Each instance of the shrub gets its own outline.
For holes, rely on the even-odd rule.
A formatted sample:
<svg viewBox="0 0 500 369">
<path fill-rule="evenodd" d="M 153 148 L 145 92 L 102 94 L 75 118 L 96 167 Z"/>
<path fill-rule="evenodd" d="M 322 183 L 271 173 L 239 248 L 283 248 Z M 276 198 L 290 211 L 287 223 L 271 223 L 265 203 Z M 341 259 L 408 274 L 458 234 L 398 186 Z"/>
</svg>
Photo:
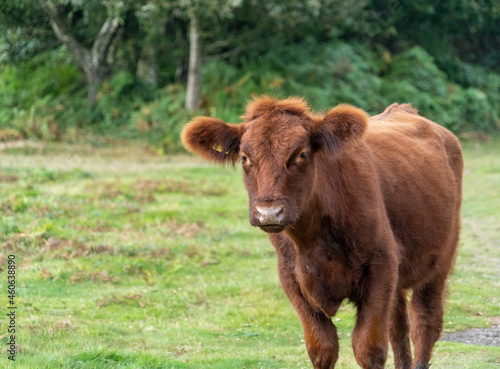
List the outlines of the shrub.
<svg viewBox="0 0 500 369">
<path fill-rule="evenodd" d="M 331 42 L 318 44 L 313 40 L 307 40 L 300 44 L 281 45 L 254 59 L 243 61 L 237 67 L 225 61 L 212 59 L 204 65 L 203 74 L 202 108 L 199 112 L 189 113 L 184 110 L 185 86 L 170 84 L 156 89 L 144 84 L 130 71 L 118 70 L 102 84 L 96 105 L 87 102 L 85 83 L 82 76 L 64 48 L 39 54 L 32 60 L 0 67 L 0 138 L 30 137 L 51 140 L 66 139 L 77 140 L 82 130 L 100 134 L 130 138 L 145 137 L 158 146 L 159 152 L 171 152 L 180 150 L 179 134 L 184 124 L 197 114 L 215 116 L 229 122 L 239 122 L 245 105 L 252 95 L 267 94 L 280 98 L 296 95 L 305 97 L 315 110 L 324 111 L 340 103 L 351 103 L 375 115 L 394 102 L 409 102 L 424 115 L 456 132 L 467 130 L 493 131 L 499 128 L 500 104 L 500 76 L 479 66 L 464 63 L 457 59 L 439 60 L 440 69 L 432 56 L 417 45 L 397 55 L 392 55 L 380 45 L 375 51 L 362 43 Z"/>
<path fill-rule="evenodd" d="M 180 134 L 184 125 L 198 113 L 189 113 L 184 110 L 185 96 L 185 90 L 182 86 L 176 85 L 170 85 L 165 88 L 159 89 L 156 93 L 152 102 L 145 104 L 138 110 L 132 113 L 129 125 L 130 129 L 140 135 L 145 136 L 156 145 L 160 154 L 181 151 Z"/>
<path fill-rule="evenodd" d="M 417 46 L 395 57 L 390 64 L 387 76 L 384 80 L 382 94 L 389 100 L 400 102 L 409 102 L 420 111 L 420 113 L 456 132 L 467 130 L 491 131 L 498 128 L 498 111 L 495 107 L 495 99 L 489 100 L 484 92 L 478 88 L 464 88 L 450 80 L 445 73 L 439 70 L 433 59 L 425 50 Z M 497 90 L 496 94 L 500 95 Z"/>
</svg>

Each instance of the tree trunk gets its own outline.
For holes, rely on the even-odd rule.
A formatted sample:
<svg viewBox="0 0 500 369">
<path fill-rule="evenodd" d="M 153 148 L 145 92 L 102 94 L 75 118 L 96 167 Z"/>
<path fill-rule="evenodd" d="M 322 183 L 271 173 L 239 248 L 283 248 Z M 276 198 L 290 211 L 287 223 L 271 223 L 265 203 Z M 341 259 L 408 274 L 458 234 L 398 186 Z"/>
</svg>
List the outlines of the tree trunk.
<svg viewBox="0 0 500 369">
<path fill-rule="evenodd" d="M 158 65 L 157 60 L 156 49 L 154 45 L 148 43 L 142 47 L 140 58 L 137 65 L 136 75 L 144 81 L 152 86 L 157 87 L 158 83 Z"/>
<path fill-rule="evenodd" d="M 109 72 L 108 57 L 114 39 L 120 27 L 120 18 L 108 18 L 102 26 L 90 50 L 81 45 L 75 37 L 63 14 L 62 15 L 57 7 L 51 0 L 46 0 L 43 7 L 50 20 L 51 27 L 61 43 L 65 45 L 67 49 L 79 66 L 84 72 L 87 84 L 88 94 L 88 100 L 92 102 L 96 101 L 98 90 L 100 84 Z"/>
<path fill-rule="evenodd" d="M 109 68 L 107 64 L 94 65 L 91 60 L 86 65 L 81 67 L 84 71 L 86 80 L 87 88 L 87 99 L 93 103 L 97 101 L 97 97 L 99 90 L 100 85 L 106 76 L 109 72 Z M 91 58 L 90 54 L 88 59 L 92 59 Z"/>
<path fill-rule="evenodd" d="M 187 89 L 186 98 L 186 110 L 192 111 L 201 107 L 201 71 L 202 67 L 201 56 L 201 47 L 199 23 L 198 18 L 193 15 L 190 22 L 189 38 L 190 46 Z"/>
</svg>

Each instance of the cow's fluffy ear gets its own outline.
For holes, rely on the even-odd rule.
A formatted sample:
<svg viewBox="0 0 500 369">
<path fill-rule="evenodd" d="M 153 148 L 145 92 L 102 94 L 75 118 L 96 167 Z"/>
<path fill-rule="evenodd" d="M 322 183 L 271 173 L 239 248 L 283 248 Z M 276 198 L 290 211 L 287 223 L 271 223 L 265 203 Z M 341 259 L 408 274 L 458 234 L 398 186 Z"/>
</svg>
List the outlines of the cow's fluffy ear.
<svg viewBox="0 0 500 369">
<path fill-rule="evenodd" d="M 361 138 L 365 131 L 368 123 L 368 116 L 366 112 L 350 105 L 342 104 L 328 111 L 323 118 L 319 120 L 313 135 L 313 142 L 315 146 L 324 148 L 330 152 L 337 153 L 351 143 Z"/>
<path fill-rule="evenodd" d="M 226 123 L 219 119 L 206 117 L 197 117 L 190 122 L 185 126 L 181 135 L 182 141 L 186 149 L 194 153 L 207 160 L 213 161 L 224 164 L 229 163 L 234 164 L 238 159 L 240 142 L 244 131 L 244 123 L 232 125 Z"/>
</svg>

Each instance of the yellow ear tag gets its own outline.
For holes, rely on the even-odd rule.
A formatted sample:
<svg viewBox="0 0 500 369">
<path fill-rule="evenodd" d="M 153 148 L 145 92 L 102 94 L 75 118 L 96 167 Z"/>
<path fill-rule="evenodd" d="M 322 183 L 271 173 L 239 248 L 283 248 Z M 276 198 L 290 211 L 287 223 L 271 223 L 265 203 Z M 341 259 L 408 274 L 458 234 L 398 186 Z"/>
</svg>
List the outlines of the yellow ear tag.
<svg viewBox="0 0 500 369">
<path fill-rule="evenodd" d="M 217 151 L 220 152 L 222 152 L 222 147 L 220 142 L 216 148 L 216 144 L 214 144 L 212 148 Z M 228 151 L 224 153 L 227 155 L 230 152 Z"/>
</svg>

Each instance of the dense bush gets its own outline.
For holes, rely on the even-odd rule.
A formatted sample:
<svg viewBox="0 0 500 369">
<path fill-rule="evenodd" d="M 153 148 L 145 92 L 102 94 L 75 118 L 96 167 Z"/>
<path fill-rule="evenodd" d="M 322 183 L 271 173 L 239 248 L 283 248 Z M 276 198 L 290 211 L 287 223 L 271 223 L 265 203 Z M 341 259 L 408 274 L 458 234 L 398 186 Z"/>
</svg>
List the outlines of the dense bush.
<svg viewBox="0 0 500 369">
<path fill-rule="evenodd" d="M 213 62 L 207 65 L 205 71 L 205 92 L 210 104 L 212 114 L 234 122 L 242 111 L 242 106 L 251 95 L 265 93 L 281 97 L 293 95 L 304 96 L 315 109 L 323 111 L 339 103 L 350 103 L 364 109 L 372 114 L 380 113 L 388 104 L 409 102 L 424 115 L 456 132 L 467 130 L 492 131 L 499 128 L 498 124 L 500 111 L 498 101 L 500 97 L 499 76 L 492 73 L 480 83 L 461 85 L 449 79 L 446 74 L 438 68 L 433 59 L 426 51 L 417 46 L 392 57 L 386 50 L 380 56 L 361 44 L 350 44 L 339 42 L 323 45 L 311 45 L 305 44 L 298 47 L 286 47 L 270 52 L 244 69 L 236 69 L 222 62 Z"/>
<path fill-rule="evenodd" d="M 73 140 L 94 135 L 129 137 L 145 137 L 157 144 L 160 151 L 171 151 L 180 148 L 178 135 L 183 124 L 194 114 L 208 114 L 233 122 L 238 121 L 248 99 L 254 94 L 270 94 L 280 97 L 303 95 L 314 109 L 323 111 L 339 103 L 347 102 L 363 108 L 372 114 L 379 113 L 392 102 L 410 102 L 424 115 L 457 132 L 474 130 L 489 131 L 499 130 L 500 104 L 500 54 L 498 44 L 499 2 L 491 0 L 443 1 L 310 0 L 306 1 L 276 0 L 262 2 L 251 0 L 183 1 L 140 0 L 108 1 L 20 1 L 0 1 L 0 139 L 27 137 L 61 140 Z M 198 40 L 203 69 L 202 105 L 199 111 L 188 114 L 183 107 L 186 99 L 191 110 L 200 101 L 197 89 L 189 90 L 191 98 L 185 99 L 187 75 L 200 77 L 199 68 L 189 64 L 194 39 Z"/>
<path fill-rule="evenodd" d="M 45 138 L 57 135 L 54 132 L 64 125 L 63 112 L 70 101 L 69 97 L 74 95 L 73 100 L 78 100 L 83 86 L 79 72 L 63 48 L 55 51 L 40 54 L 28 61 L 23 62 L 17 65 L 12 64 L 1 67 L 0 72 L 0 129 L 15 131 L 20 135 L 27 137 L 35 136 Z"/>
<path fill-rule="evenodd" d="M 409 102 L 424 115 L 456 132 L 471 130 L 492 131 L 499 128 L 500 104 L 500 76 L 477 66 L 453 60 L 443 64 L 448 67 L 441 70 L 435 60 L 422 47 L 416 46 L 396 55 L 382 48 L 376 52 L 361 43 L 334 42 L 317 44 L 313 41 L 306 41 L 300 44 L 282 45 L 239 67 L 214 59 L 204 65 L 203 82 L 203 107 L 199 112 L 188 113 L 184 110 L 185 88 L 182 84 L 169 84 L 155 89 L 141 82 L 134 74 L 127 71 L 117 71 L 102 85 L 95 106 L 88 103 L 85 97 L 84 82 L 76 67 L 63 48 L 37 55 L 34 59 L 14 65 L 0 66 L 0 139 L 31 137 L 56 140 L 60 139 L 77 140 L 81 131 L 90 131 L 99 134 L 123 137 L 144 137 L 156 143 L 160 152 L 171 152 L 180 149 L 179 135 L 183 125 L 195 114 L 216 116 L 230 122 L 239 122 L 245 105 L 252 95 L 267 94 L 282 98 L 293 95 L 304 96 L 315 110 L 324 111 L 340 103 L 351 103 L 374 115 L 393 102 Z"/>
</svg>

